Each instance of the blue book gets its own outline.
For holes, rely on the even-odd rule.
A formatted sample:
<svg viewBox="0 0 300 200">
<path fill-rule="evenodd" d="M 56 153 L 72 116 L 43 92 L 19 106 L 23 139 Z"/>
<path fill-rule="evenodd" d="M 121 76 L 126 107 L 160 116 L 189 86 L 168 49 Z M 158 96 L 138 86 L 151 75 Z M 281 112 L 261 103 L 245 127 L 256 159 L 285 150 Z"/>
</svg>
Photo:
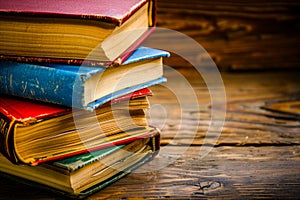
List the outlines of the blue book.
<svg viewBox="0 0 300 200">
<path fill-rule="evenodd" d="M 169 53 L 164 51 L 145 47 L 139 47 L 122 65 L 115 67 L 109 67 L 77 66 L 71 65 L 49 64 L 39 65 L 5 61 L 0 61 L 0 93 L 12 95 L 41 101 L 58 104 L 71 107 L 82 108 L 89 110 L 93 110 L 103 104 L 113 99 L 140 89 L 152 86 L 164 82 L 162 57 L 169 57 Z"/>
</svg>

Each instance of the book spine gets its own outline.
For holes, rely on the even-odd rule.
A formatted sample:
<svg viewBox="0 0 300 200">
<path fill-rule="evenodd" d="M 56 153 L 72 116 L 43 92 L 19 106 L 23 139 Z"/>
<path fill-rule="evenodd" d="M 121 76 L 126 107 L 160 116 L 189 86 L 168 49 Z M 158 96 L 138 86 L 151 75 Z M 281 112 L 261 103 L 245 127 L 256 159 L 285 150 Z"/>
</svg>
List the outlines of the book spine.
<svg viewBox="0 0 300 200">
<path fill-rule="evenodd" d="M 56 69 L 51 67 L 13 62 L 0 62 L 0 78 L 1 82 L 0 89 L 0 93 L 12 95 L 57 104 L 63 105 L 71 107 L 73 104 L 73 107 L 81 107 L 82 103 L 82 99 L 83 87 L 81 78 L 74 72 L 63 70 Z"/>
<path fill-rule="evenodd" d="M 14 128 L 16 123 L 15 119 L 11 119 L 4 114 L 0 112 L 0 153 L 1 153 L 7 158 L 11 161 L 16 164 L 18 159 L 17 158 L 13 150 L 14 148 L 13 138 Z"/>
</svg>

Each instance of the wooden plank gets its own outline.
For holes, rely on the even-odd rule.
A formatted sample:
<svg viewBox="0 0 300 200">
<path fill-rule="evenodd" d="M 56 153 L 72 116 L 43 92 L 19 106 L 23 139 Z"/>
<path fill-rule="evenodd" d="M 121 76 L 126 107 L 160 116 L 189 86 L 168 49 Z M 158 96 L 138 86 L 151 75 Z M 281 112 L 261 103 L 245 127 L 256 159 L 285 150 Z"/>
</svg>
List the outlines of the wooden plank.
<svg viewBox="0 0 300 200">
<path fill-rule="evenodd" d="M 300 61 L 299 53 L 300 39 L 299 41 L 300 4 L 298 0 L 284 1 L 229 1 L 217 0 L 213 1 L 193 0 L 181 1 L 177 0 L 173 1 L 161 0 L 158 3 L 158 27 L 163 27 L 179 31 L 191 37 L 204 47 L 214 59 L 220 69 L 232 70 L 259 69 L 290 68 L 298 68 Z M 174 65 L 179 64 L 174 61 Z"/>
<path fill-rule="evenodd" d="M 284 146 L 256 147 L 217 147 L 204 158 L 199 155 L 199 147 L 190 147 L 183 153 L 181 148 L 173 146 L 168 146 L 163 149 L 167 153 L 158 157 L 155 161 L 144 166 L 137 171 L 109 186 L 87 199 L 157 199 L 166 198 L 175 199 L 208 198 L 225 199 L 256 198 L 297 199 L 300 191 L 300 150 L 299 146 L 292 146 L 288 147 Z M 0 193 L 2 199 L 8 198 L 19 199 L 64 199 L 38 189 L 33 190 L 30 187 L 8 181 L 0 178 L 0 182 L 2 186 Z M 154 163 L 162 163 L 171 161 L 167 167 L 152 171 Z M 177 160 L 172 158 L 181 155 Z"/>
<path fill-rule="evenodd" d="M 291 72 L 287 72 L 249 73 L 240 73 L 236 74 L 226 73 L 222 73 L 222 77 L 226 88 L 226 107 L 227 107 L 225 124 L 221 135 L 215 145 L 270 145 L 274 144 L 283 145 L 294 144 L 298 145 L 300 142 L 300 122 L 298 116 L 292 113 L 291 108 L 289 113 L 276 112 L 274 107 L 272 111 L 265 109 L 266 104 L 270 106 L 270 102 L 278 101 L 293 102 L 300 96 L 299 79 L 300 71 Z M 198 98 L 199 110 L 185 110 L 186 112 L 182 113 L 179 102 L 175 102 L 176 96 L 168 91 L 168 88 L 162 87 L 155 87 L 153 90 L 155 95 L 150 100 L 151 104 L 158 104 L 169 113 L 163 116 L 159 111 L 151 113 L 153 119 L 153 123 L 162 126 L 163 135 L 162 136 L 162 144 L 185 145 L 199 145 L 203 144 L 210 122 L 211 113 L 209 92 L 200 76 L 197 72 L 183 68 L 178 68 L 177 70 L 189 80 Z M 166 71 L 165 75 L 171 80 L 175 73 L 171 71 Z M 184 101 L 191 103 L 189 98 Z M 178 134 L 183 134 L 179 138 Z M 186 102 L 180 102 L 182 105 Z M 299 110 L 294 109 L 295 112 Z"/>
</svg>

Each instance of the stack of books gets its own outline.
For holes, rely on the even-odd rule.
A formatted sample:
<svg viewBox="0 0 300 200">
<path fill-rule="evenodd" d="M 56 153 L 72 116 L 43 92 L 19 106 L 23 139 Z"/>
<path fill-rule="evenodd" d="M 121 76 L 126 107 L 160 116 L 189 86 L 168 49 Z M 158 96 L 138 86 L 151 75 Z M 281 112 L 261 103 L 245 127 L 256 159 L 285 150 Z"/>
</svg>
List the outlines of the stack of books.
<svg viewBox="0 0 300 200">
<path fill-rule="evenodd" d="M 155 27 L 155 0 L 129 0 L 125 1 L 111 0 L 66 0 L 50 1 L 28 0 L 16 0 L 12 1 L 0 1 L 0 30 L 1 34 L 0 45 L 0 168 L 2 176 L 48 189 L 74 197 L 85 197 L 116 181 L 151 159 L 158 153 L 160 133 L 158 129 L 149 125 L 147 121 L 146 111 L 150 106 L 148 98 L 152 93 L 149 87 L 166 81 L 163 75 L 163 58 L 170 55 L 164 51 L 140 46 Z"/>
</svg>

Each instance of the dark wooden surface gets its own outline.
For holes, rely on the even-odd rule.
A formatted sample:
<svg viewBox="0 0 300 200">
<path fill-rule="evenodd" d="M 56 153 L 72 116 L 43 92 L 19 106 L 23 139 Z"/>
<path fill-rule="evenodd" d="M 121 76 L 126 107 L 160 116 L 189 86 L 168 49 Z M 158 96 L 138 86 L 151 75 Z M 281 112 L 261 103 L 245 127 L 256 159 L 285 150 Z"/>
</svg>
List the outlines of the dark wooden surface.
<svg viewBox="0 0 300 200">
<path fill-rule="evenodd" d="M 158 26 L 177 30 L 191 37 L 205 47 L 220 69 L 226 92 L 226 119 L 221 134 L 209 154 L 203 158 L 200 150 L 205 139 L 207 130 L 211 121 L 211 99 L 205 83 L 201 77 L 190 64 L 175 56 L 165 60 L 174 70 L 165 70 L 165 74 L 170 81 L 175 77 L 177 72 L 185 76 L 196 95 L 199 109 L 192 109 L 182 113 L 181 105 L 185 103 L 189 104 L 191 100 L 185 97 L 180 103 L 170 88 L 159 86 L 153 87 L 154 96 L 149 99 L 154 108 L 150 110 L 151 122 L 162 127 L 162 153 L 152 162 L 139 169 L 147 172 L 131 174 L 93 195 L 87 199 L 211 199 L 299 199 L 300 193 L 300 109 L 299 32 L 299 1 L 191 1 L 176 1 L 158 0 Z M 65 199 L 54 194 L 0 178 L 0 199 Z M 167 165 L 156 170 L 148 171 L 156 164 Z M 162 36 L 153 34 L 159 43 Z M 187 92 L 178 85 L 177 90 L 182 90 L 183 95 Z M 248 70 L 241 72 L 232 72 L 232 70 Z"/>
<path fill-rule="evenodd" d="M 200 43 L 210 54 L 221 69 L 232 70 L 260 69 L 289 68 L 298 68 L 300 63 L 299 49 L 300 45 L 300 2 L 297 0 L 288 0 L 290 1 L 277 0 L 271 1 L 267 0 L 253 0 L 249 1 L 239 0 L 236 1 L 218 0 L 209 1 L 205 0 L 175 0 L 171 1 L 165 0 L 158 0 L 158 26 L 167 28 L 179 31 L 190 36 Z"/>
</svg>

